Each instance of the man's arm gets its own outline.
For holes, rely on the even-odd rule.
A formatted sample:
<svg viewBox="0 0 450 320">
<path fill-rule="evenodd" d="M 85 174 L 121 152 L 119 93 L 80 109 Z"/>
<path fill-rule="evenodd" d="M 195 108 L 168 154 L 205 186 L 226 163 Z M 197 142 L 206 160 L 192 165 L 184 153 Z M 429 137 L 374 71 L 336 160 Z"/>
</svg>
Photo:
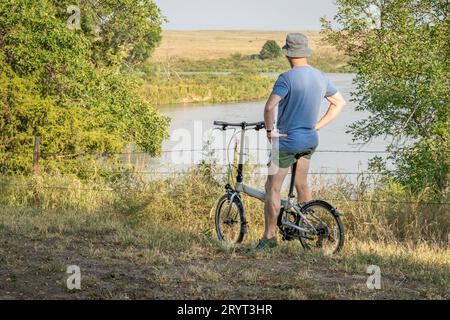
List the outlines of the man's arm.
<svg viewBox="0 0 450 320">
<path fill-rule="evenodd" d="M 287 136 L 287 134 L 282 134 L 275 132 L 273 132 L 274 118 L 274 112 L 275 108 L 281 100 L 282 98 L 279 96 L 275 94 L 271 94 L 267 102 L 266 103 L 264 111 L 264 116 L 265 126 L 267 133 L 267 137 L 269 141 L 269 143 L 272 143 L 272 138 L 283 137 Z"/>
<path fill-rule="evenodd" d="M 346 103 L 343 97 L 340 92 L 338 92 L 334 95 L 326 98 L 330 103 L 330 105 L 325 115 L 320 119 L 316 125 L 315 130 L 319 130 L 327 125 L 339 115 L 343 109 L 343 108 L 346 104 Z"/>
</svg>

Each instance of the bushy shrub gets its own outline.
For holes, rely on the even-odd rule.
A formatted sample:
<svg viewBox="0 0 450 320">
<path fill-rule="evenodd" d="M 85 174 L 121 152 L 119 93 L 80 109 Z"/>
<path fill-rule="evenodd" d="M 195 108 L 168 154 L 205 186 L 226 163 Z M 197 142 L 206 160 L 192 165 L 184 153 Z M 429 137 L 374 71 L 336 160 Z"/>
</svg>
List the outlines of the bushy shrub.
<svg viewBox="0 0 450 320">
<path fill-rule="evenodd" d="M 282 52 L 280 46 L 273 40 L 268 40 L 263 46 L 260 52 L 259 57 L 262 59 L 275 59 L 281 56 Z"/>
</svg>

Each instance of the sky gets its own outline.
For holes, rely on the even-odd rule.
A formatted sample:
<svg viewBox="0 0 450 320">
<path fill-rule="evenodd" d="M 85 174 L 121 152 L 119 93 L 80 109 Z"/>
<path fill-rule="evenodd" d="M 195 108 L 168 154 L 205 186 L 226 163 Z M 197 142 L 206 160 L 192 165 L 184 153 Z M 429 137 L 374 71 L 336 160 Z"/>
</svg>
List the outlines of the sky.
<svg viewBox="0 0 450 320">
<path fill-rule="evenodd" d="M 177 30 L 226 30 L 230 29 L 265 30 L 320 30 L 320 17 L 325 15 L 331 19 L 337 9 L 334 0 L 154 0 L 163 13 L 170 21 L 163 26 L 164 29 Z"/>
</svg>

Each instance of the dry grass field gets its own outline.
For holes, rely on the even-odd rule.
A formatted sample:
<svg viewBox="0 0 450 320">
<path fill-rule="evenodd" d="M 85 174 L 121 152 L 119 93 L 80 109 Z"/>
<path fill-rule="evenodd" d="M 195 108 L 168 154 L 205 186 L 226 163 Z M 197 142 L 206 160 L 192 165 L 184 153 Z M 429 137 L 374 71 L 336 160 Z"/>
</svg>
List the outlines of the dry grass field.
<svg viewBox="0 0 450 320">
<path fill-rule="evenodd" d="M 262 31 L 240 30 L 183 31 L 164 30 L 163 33 L 162 42 L 153 55 L 152 60 L 156 62 L 171 59 L 177 59 L 181 58 L 193 60 L 200 60 L 225 58 L 235 53 L 239 53 L 245 55 L 257 54 L 267 40 L 275 40 L 281 47 L 284 43 L 287 33 L 294 31 Z M 310 46 L 316 54 L 323 54 L 330 55 L 334 53 L 334 47 L 325 44 L 321 40 L 321 36 L 318 31 L 297 31 L 304 33 L 310 39 Z"/>
</svg>

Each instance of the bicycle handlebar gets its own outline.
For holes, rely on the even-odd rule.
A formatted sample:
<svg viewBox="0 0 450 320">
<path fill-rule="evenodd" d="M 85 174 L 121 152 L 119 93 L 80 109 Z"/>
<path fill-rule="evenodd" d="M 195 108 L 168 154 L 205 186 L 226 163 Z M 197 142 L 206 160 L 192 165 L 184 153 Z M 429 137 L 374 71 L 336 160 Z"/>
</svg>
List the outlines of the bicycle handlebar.
<svg viewBox="0 0 450 320">
<path fill-rule="evenodd" d="M 245 122 L 237 123 L 232 123 L 221 121 L 214 121 L 214 125 L 221 126 L 222 128 L 222 130 L 226 130 L 227 127 L 239 127 L 243 129 L 246 129 L 250 127 L 254 127 L 251 129 L 259 130 L 265 128 L 265 123 L 264 121 L 249 123 Z"/>
</svg>

